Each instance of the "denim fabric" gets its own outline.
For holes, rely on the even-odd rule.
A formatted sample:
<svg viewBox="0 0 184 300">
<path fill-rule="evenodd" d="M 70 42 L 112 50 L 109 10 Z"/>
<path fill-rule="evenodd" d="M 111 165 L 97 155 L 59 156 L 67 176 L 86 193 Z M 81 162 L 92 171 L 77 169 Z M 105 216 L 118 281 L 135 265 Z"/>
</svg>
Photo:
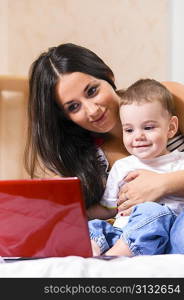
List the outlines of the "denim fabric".
<svg viewBox="0 0 184 300">
<path fill-rule="evenodd" d="M 171 254 L 184 254 L 184 211 L 180 213 L 176 219 L 170 231 L 170 245 L 168 251 L 166 251 L 166 253 Z"/>
<path fill-rule="evenodd" d="M 90 235 L 90 239 L 94 240 L 98 245 L 100 247 L 101 253 L 102 254 L 103 253 L 113 246 L 115 243 L 120 237 L 122 233 L 122 231 L 104 220 L 94 219 L 95 220 L 90 220 L 88 223 L 89 231 Z"/>
<path fill-rule="evenodd" d="M 96 219 L 89 221 L 89 226 L 90 238 L 96 241 L 96 242 L 100 248 L 102 253 L 106 251 L 113 246 L 116 241 L 120 238 L 123 238 L 128 245 L 133 255 L 146 255 L 161 254 L 166 253 L 166 249 L 170 249 L 170 230 L 175 231 L 172 226 L 177 216 L 166 206 L 153 202 L 147 202 L 134 206 L 127 225 L 121 229 L 117 228 L 110 224 L 105 221 Z M 172 243 L 174 248 L 175 243 L 173 239 Z M 184 217 L 183 219 L 183 225 L 184 223 Z M 184 225 L 183 228 L 184 231 Z"/>
<path fill-rule="evenodd" d="M 177 216 L 165 205 L 161 205 L 157 203 L 153 202 L 147 202 L 134 206 L 128 223 L 123 229 L 121 238 L 128 244 L 131 251 L 134 255 L 153 255 L 166 253 L 166 249 L 170 246 L 170 231 L 175 220 Z"/>
</svg>

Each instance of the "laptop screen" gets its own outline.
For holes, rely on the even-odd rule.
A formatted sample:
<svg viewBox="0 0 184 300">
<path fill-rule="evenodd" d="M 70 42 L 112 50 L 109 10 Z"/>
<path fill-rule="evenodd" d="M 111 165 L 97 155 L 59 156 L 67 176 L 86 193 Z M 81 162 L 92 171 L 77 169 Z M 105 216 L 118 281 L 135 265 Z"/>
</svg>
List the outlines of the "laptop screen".
<svg viewBox="0 0 184 300">
<path fill-rule="evenodd" d="M 92 255 L 87 223 L 87 219 L 81 185 L 79 179 L 75 177 L 69 177 L 71 178 L 43 179 L 9 180 L 0 180 L 0 256 L 11 257 L 60 257 L 72 255 L 74 256 L 91 257 Z"/>
</svg>

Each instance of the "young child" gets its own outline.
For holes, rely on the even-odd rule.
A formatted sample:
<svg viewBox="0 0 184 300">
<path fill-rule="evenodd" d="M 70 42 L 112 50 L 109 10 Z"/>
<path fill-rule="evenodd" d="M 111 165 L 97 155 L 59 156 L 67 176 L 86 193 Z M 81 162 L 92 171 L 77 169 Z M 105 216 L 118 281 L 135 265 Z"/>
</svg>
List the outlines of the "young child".
<svg viewBox="0 0 184 300">
<path fill-rule="evenodd" d="M 173 138 L 178 129 L 178 120 L 174 112 L 174 107 L 172 97 L 170 93 L 163 85 L 156 81 L 151 79 L 141 79 L 136 82 L 120 95 L 121 100 L 120 105 L 120 118 L 122 123 L 123 135 L 123 141 L 126 148 L 131 155 L 115 162 L 109 174 L 105 191 L 101 201 L 101 205 L 107 208 L 112 209 L 117 208 L 117 196 L 119 191 L 119 187 L 123 184 L 123 180 L 130 171 L 137 169 L 145 169 L 155 171 L 159 173 L 171 172 L 184 169 L 184 153 L 180 152 L 176 150 L 170 153 L 167 149 L 167 145 L 168 139 Z M 124 217 L 118 214 L 113 225 L 103 220 L 96 219 L 89 221 L 89 228 L 92 247 L 94 256 L 103 254 L 108 255 L 124 255 L 128 256 L 144 254 L 160 254 L 169 251 L 167 248 L 169 241 L 169 231 L 177 215 L 181 212 L 184 207 L 184 198 L 174 195 L 160 199 L 156 202 L 147 202 L 134 206 L 130 217 Z"/>
</svg>

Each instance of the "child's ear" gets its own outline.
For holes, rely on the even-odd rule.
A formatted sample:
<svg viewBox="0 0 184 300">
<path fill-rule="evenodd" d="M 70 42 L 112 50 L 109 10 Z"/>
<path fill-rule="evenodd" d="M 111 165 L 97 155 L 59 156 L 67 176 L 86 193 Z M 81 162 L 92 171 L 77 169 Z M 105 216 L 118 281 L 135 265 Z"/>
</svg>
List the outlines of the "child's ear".
<svg viewBox="0 0 184 300">
<path fill-rule="evenodd" d="M 170 120 L 168 133 L 168 137 L 169 139 L 173 137 L 174 137 L 175 133 L 176 134 L 178 130 L 178 120 L 177 116 L 172 116 Z"/>
</svg>

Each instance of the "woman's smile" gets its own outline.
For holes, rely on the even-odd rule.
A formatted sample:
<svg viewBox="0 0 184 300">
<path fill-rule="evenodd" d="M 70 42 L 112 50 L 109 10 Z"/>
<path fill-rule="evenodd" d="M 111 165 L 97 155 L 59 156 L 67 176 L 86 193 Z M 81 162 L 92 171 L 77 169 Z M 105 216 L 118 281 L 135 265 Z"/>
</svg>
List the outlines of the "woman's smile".
<svg viewBox="0 0 184 300">
<path fill-rule="evenodd" d="M 99 124 L 99 123 L 103 123 L 106 119 L 106 111 L 104 111 L 99 117 L 92 121 L 92 123 Z"/>
</svg>

